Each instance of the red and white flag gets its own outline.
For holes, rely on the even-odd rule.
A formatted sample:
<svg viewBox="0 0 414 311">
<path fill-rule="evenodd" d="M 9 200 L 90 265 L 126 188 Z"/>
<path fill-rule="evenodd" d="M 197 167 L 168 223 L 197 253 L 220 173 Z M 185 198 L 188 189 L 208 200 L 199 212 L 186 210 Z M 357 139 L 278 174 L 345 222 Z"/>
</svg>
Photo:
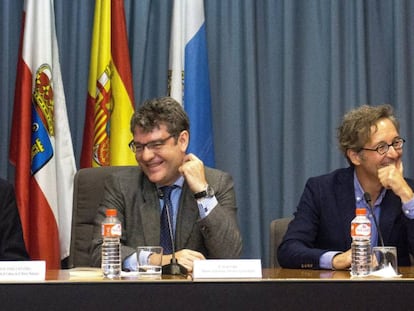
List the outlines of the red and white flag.
<svg viewBox="0 0 414 311">
<path fill-rule="evenodd" d="M 73 179 L 76 169 L 72 142 L 67 115 L 64 91 L 62 82 L 55 28 L 54 5 L 53 0 L 25 0 L 17 73 L 10 148 L 10 160 L 16 167 L 15 182 L 16 193 L 26 246 L 31 258 L 46 261 L 47 269 L 60 268 L 60 260 L 68 256 L 70 243 L 72 211 Z"/>
</svg>

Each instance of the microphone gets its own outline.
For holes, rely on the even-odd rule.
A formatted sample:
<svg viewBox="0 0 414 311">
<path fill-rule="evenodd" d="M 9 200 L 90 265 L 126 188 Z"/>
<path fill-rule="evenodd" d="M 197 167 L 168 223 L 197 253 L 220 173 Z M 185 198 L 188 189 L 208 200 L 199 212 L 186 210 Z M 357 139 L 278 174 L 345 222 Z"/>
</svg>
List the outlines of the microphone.
<svg viewBox="0 0 414 311">
<path fill-rule="evenodd" d="M 171 263 L 166 265 L 162 266 L 162 274 L 165 275 L 187 275 L 188 273 L 187 269 L 183 266 L 179 264 L 175 256 L 175 246 L 173 232 L 171 219 L 169 205 L 168 207 L 166 203 L 167 220 L 168 224 L 169 234 L 171 240 L 172 250 L 172 257 L 170 262 Z M 160 199 L 164 199 L 164 195 L 162 191 L 158 188 L 158 195 Z"/>
</svg>

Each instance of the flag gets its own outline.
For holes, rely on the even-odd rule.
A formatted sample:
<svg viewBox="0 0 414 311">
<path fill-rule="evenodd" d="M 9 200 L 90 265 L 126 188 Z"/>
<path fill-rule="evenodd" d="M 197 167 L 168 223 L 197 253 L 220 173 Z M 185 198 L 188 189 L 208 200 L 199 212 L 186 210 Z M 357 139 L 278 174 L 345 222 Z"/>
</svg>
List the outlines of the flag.
<svg viewBox="0 0 414 311">
<path fill-rule="evenodd" d="M 170 47 L 170 51 L 169 92 L 170 96 L 175 99 L 183 105 L 189 117 L 191 129 L 190 142 L 188 151 L 197 155 L 208 166 L 214 167 L 214 151 L 212 121 L 210 88 L 208 64 L 206 32 L 205 24 L 203 0 L 175 0 L 173 8 L 172 27 Z"/>
<path fill-rule="evenodd" d="M 114 165 L 136 165 L 135 155 L 130 150 L 128 145 L 132 138 L 130 130 L 130 120 L 134 110 L 133 88 L 125 18 L 124 5 L 123 0 L 96 0 L 92 42 L 91 49 L 89 78 L 86 111 L 81 161 L 81 167 L 94 167 Z"/>
<path fill-rule="evenodd" d="M 69 126 L 59 60 L 59 55 L 55 29 L 54 0 L 26 0 L 24 4 L 23 20 L 18 61 L 10 149 L 10 160 L 16 169 L 15 180 L 16 197 L 22 224 L 25 243 L 31 259 L 45 260 L 48 269 L 60 269 L 60 260 L 68 256 L 70 244 L 72 212 L 73 180 L 76 169 L 71 136 Z"/>
</svg>

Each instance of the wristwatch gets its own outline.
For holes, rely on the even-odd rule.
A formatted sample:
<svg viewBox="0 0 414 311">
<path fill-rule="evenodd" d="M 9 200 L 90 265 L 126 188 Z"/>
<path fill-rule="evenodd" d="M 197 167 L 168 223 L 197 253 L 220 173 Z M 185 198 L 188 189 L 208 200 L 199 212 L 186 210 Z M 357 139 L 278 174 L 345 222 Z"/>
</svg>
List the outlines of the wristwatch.
<svg viewBox="0 0 414 311">
<path fill-rule="evenodd" d="M 194 196 L 195 199 L 210 198 L 214 196 L 215 195 L 214 190 L 210 185 L 207 185 L 206 189 L 200 192 L 195 193 Z"/>
</svg>

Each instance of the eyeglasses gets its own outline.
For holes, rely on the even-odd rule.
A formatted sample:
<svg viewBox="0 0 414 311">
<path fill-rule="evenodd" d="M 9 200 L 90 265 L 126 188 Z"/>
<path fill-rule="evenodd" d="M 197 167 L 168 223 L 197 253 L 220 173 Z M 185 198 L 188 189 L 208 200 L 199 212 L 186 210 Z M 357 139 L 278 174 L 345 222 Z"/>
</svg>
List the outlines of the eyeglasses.
<svg viewBox="0 0 414 311">
<path fill-rule="evenodd" d="M 132 140 L 128 145 L 132 152 L 137 153 L 142 153 L 146 147 L 150 150 L 154 151 L 159 150 L 163 147 L 170 138 L 174 137 L 174 135 L 171 135 L 167 137 L 168 138 L 157 140 L 151 141 L 145 144 L 143 144 L 137 143 Z"/>
<path fill-rule="evenodd" d="M 396 150 L 402 149 L 403 146 L 405 142 L 406 141 L 402 138 L 397 138 L 390 144 L 388 144 L 384 142 L 380 143 L 377 147 L 373 149 L 367 148 L 361 148 L 361 150 L 375 151 L 382 155 L 386 154 L 391 146 Z"/>
</svg>

